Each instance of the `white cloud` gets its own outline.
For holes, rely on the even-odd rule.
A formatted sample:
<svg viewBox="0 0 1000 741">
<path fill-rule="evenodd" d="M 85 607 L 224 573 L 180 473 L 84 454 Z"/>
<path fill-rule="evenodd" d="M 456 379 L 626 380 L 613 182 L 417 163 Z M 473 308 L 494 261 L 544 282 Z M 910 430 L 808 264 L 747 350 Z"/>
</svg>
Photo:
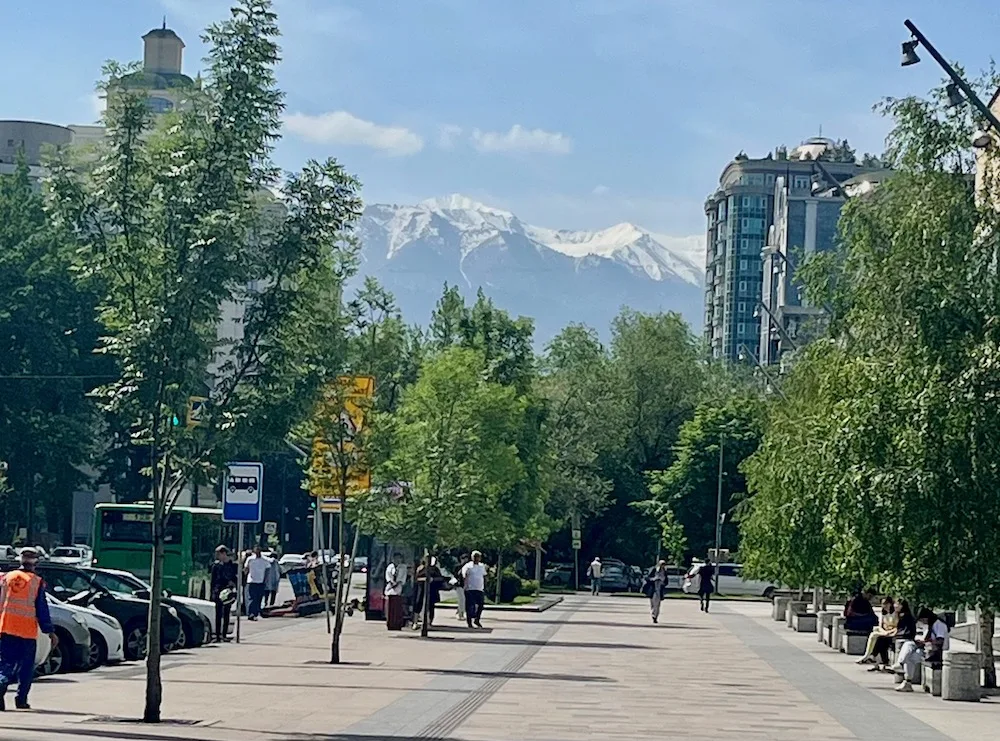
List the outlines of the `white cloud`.
<svg viewBox="0 0 1000 741">
<path fill-rule="evenodd" d="M 463 132 L 462 127 L 451 124 L 444 124 L 439 127 L 439 134 L 438 145 L 444 149 L 449 149 L 453 148 L 456 142 Z"/>
<path fill-rule="evenodd" d="M 295 113 L 286 116 L 284 122 L 287 129 L 305 140 L 318 143 L 368 147 L 392 156 L 403 156 L 415 154 L 423 149 L 424 141 L 422 137 L 405 127 L 380 125 L 357 117 L 345 111 L 337 111 L 314 115 Z"/>
<path fill-rule="evenodd" d="M 567 154 L 572 151 L 572 139 L 563 133 L 545 131 L 541 129 L 527 129 L 519 124 L 514 124 L 508 132 L 484 132 L 476 128 L 472 133 L 472 143 L 479 152 L 517 152 L 528 153 Z"/>
<path fill-rule="evenodd" d="M 592 194 L 596 196 L 601 196 L 609 194 L 611 190 L 608 186 L 602 185 L 596 185 L 592 191 Z"/>
</svg>

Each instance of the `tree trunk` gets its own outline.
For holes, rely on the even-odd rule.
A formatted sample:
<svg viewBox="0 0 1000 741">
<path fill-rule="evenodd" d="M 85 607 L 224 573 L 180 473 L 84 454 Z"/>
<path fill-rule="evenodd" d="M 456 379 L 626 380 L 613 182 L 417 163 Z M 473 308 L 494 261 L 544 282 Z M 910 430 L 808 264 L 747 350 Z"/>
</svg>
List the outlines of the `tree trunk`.
<svg viewBox="0 0 1000 741">
<path fill-rule="evenodd" d="M 161 719 L 162 689 L 161 673 L 161 626 L 160 615 L 162 599 L 164 545 L 163 541 L 164 525 L 163 518 L 157 512 L 154 504 L 153 539 L 153 548 L 151 570 L 151 584 L 148 619 L 145 705 L 143 721 L 147 723 L 158 723 Z"/>
<path fill-rule="evenodd" d="M 337 580 L 335 610 L 335 618 L 331 654 L 331 663 L 340 664 L 340 639 L 343 627 L 344 613 L 344 593 L 345 573 L 348 567 L 344 563 L 343 555 L 344 529 L 344 511 L 346 507 L 346 496 L 342 487 L 341 504 L 341 511 L 338 519 Z M 346 578 L 350 579 L 349 572 Z"/>
<path fill-rule="evenodd" d="M 997 688 L 997 678 L 995 662 L 993 651 L 993 636 L 995 628 L 995 610 L 981 607 L 977 611 L 979 627 L 980 648 L 984 673 L 984 687 L 990 689 Z"/>
<path fill-rule="evenodd" d="M 423 598 L 422 603 L 421 637 L 427 637 L 429 633 L 430 601 L 431 599 L 431 590 L 430 569 L 431 561 L 430 550 L 425 547 L 424 566 Z"/>
</svg>

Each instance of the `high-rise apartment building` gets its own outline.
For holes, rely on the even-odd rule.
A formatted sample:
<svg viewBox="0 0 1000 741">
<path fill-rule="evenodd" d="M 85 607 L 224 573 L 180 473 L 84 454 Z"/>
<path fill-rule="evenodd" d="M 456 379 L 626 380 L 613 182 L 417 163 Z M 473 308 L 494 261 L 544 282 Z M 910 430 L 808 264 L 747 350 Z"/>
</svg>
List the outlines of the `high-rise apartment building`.
<svg viewBox="0 0 1000 741">
<path fill-rule="evenodd" d="M 775 192 L 780 179 L 783 192 L 793 201 L 811 198 L 814 176 L 819 173 L 814 160 L 820 159 L 826 172 L 840 183 L 874 168 L 857 163 L 847 143 L 817 137 L 809 139 L 789 152 L 782 147 L 762 158 L 750 158 L 741 152 L 722 172 L 719 189 L 706 199 L 707 232 L 704 329 L 707 348 L 712 359 L 736 360 L 743 354 L 756 356 L 759 348 L 761 317 L 760 303 L 764 294 L 763 257 L 775 216 Z"/>
</svg>

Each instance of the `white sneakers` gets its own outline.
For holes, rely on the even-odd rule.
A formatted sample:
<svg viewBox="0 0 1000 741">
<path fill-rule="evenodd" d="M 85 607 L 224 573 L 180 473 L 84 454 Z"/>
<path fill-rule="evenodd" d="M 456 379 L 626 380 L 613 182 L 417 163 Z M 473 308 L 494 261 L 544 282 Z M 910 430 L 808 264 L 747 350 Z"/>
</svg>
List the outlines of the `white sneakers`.
<svg viewBox="0 0 1000 741">
<path fill-rule="evenodd" d="M 895 686 L 895 691 L 900 692 L 914 692 L 911 682 L 905 680 L 899 684 Z"/>
</svg>

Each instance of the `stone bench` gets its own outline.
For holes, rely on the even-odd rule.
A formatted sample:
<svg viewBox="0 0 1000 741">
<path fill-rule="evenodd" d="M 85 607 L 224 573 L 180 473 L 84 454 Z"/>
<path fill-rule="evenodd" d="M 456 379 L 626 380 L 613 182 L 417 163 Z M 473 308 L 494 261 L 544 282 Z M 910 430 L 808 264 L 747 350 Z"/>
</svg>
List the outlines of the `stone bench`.
<svg viewBox="0 0 1000 741">
<path fill-rule="evenodd" d="M 942 697 L 942 690 L 943 668 L 941 664 L 936 664 L 924 663 L 922 669 L 922 682 L 925 693 L 929 693 L 936 697 Z"/>
<path fill-rule="evenodd" d="M 793 614 L 792 619 L 792 629 L 797 632 L 813 633 L 817 632 L 818 619 L 816 614 L 812 614 L 802 612 Z"/>
<path fill-rule="evenodd" d="M 793 628 L 793 619 L 795 615 L 802 613 L 808 613 L 808 610 L 810 603 L 802 600 L 791 600 L 788 604 L 786 608 L 785 620 L 786 624 L 789 628 Z"/>
<path fill-rule="evenodd" d="M 867 647 L 868 638 L 870 634 L 856 631 L 849 631 L 843 630 L 841 633 L 841 642 L 840 651 L 848 655 L 860 656 L 864 654 Z"/>
<path fill-rule="evenodd" d="M 784 621 L 786 618 L 787 606 L 791 600 L 791 596 L 781 596 L 777 595 L 773 597 L 772 606 L 772 619 L 777 622 Z"/>
</svg>

